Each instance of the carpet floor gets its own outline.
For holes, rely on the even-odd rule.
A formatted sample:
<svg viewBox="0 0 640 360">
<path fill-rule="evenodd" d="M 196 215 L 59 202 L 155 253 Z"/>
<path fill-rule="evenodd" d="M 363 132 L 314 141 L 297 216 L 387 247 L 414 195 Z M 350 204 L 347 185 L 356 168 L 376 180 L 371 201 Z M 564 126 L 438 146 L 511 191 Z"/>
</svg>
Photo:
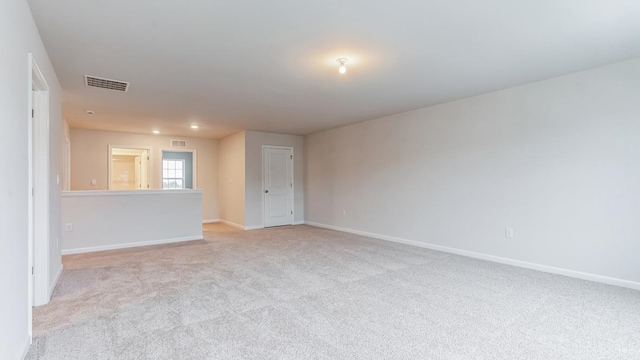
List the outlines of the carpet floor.
<svg viewBox="0 0 640 360">
<path fill-rule="evenodd" d="M 204 227 L 205 240 L 201 241 L 65 256 L 63 273 L 50 303 L 34 309 L 34 340 L 26 359 L 438 359 L 580 359 L 640 359 L 640 292 L 328 230 L 303 225 L 242 232 L 221 224 L 209 224 Z"/>
</svg>

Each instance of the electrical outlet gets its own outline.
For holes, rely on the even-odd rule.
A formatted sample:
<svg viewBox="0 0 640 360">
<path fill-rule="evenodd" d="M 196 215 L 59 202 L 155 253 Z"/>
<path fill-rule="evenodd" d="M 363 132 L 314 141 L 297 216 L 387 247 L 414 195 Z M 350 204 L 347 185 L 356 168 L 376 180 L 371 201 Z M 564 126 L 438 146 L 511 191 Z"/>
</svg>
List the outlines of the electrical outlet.
<svg viewBox="0 0 640 360">
<path fill-rule="evenodd" d="M 345 216 L 346 216 L 346 209 L 343 209 L 342 211 L 342 215 Z"/>
<path fill-rule="evenodd" d="M 68 232 L 72 232 L 73 230 L 73 224 L 71 223 L 67 223 L 66 226 L 66 231 Z"/>
<path fill-rule="evenodd" d="M 90 183 L 92 187 L 93 186 L 96 186 L 97 184 L 97 183 L 96 179 L 91 179 Z"/>
<path fill-rule="evenodd" d="M 510 227 L 506 227 L 505 230 L 505 237 L 508 238 L 513 238 L 514 236 L 514 229 Z"/>
</svg>

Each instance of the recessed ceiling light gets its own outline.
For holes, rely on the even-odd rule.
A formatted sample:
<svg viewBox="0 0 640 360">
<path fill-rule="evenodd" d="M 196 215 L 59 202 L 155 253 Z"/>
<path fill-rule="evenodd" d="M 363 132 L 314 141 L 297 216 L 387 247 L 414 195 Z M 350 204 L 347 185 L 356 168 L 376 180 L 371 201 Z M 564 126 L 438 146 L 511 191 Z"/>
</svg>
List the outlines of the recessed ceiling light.
<svg viewBox="0 0 640 360">
<path fill-rule="evenodd" d="M 155 134 L 160 134 L 160 131 L 158 130 L 153 130 L 152 133 Z"/>
<path fill-rule="evenodd" d="M 96 112 L 92 110 L 88 110 L 85 112 L 89 115 L 94 115 L 95 113 Z"/>
<path fill-rule="evenodd" d="M 191 127 L 190 125 L 191 129 L 197 129 L 200 127 L 197 125 L 191 125 Z"/>
<path fill-rule="evenodd" d="M 346 58 L 340 58 L 336 60 L 339 64 L 339 73 L 342 74 L 346 73 L 347 67 L 346 69 L 346 64 L 348 61 L 348 59 Z"/>
</svg>

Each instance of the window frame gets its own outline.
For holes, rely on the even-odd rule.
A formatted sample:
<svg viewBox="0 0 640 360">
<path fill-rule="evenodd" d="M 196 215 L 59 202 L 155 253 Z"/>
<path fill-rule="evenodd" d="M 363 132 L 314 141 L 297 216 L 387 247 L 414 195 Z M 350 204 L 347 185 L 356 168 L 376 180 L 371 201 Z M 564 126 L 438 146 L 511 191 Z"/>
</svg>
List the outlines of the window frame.
<svg viewBox="0 0 640 360">
<path fill-rule="evenodd" d="M 163 159 L 162 162 L 162 170 L 161 168 L 162 176 L 161 181 L 163 190 L 166 189 L 170 190 L 179 189 L 185 189 L 186 176 L 185 161 L 184 159 Z M 179 171 L 177 166 L 174 165 L 181 162 L 181 177 L 176 176 L 174 177 L 168 177 L 170 176 L 165 177 L 165 171 L 175 171 L 173 172 Z M 170 181 L 174 181 L 177 185 L 178 181 L 181 183 L 181 187 L 165 187 L 165 181 L 169 182 Z M 166 167 L 165 163 L 172 163 L 174 164 L 173 168 Z M 176 175 L 178 174 L 174 173 Z"/>
</svg>

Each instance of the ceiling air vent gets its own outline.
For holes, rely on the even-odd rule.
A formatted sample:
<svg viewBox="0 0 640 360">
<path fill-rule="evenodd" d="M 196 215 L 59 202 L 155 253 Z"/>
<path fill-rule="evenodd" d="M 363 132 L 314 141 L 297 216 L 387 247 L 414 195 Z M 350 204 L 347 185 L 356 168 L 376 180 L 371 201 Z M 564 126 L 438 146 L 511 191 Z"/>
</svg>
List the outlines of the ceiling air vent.
<svg viewBox="0 0 640 360">
<path fill-rule="evenodd" d="M 171 140 L 171 146 L 174 147 L 186 147 L 186 141 L 184 140 Z"/>
<path fill-rule="evenodd" d="M 97 77 L 88 75 L 85 75 L 85 84 L 88 86 L 118 91 L 127 92 L 129 87 L 129 83 L 121 81 L 104 78 Z"/>
</svg>

